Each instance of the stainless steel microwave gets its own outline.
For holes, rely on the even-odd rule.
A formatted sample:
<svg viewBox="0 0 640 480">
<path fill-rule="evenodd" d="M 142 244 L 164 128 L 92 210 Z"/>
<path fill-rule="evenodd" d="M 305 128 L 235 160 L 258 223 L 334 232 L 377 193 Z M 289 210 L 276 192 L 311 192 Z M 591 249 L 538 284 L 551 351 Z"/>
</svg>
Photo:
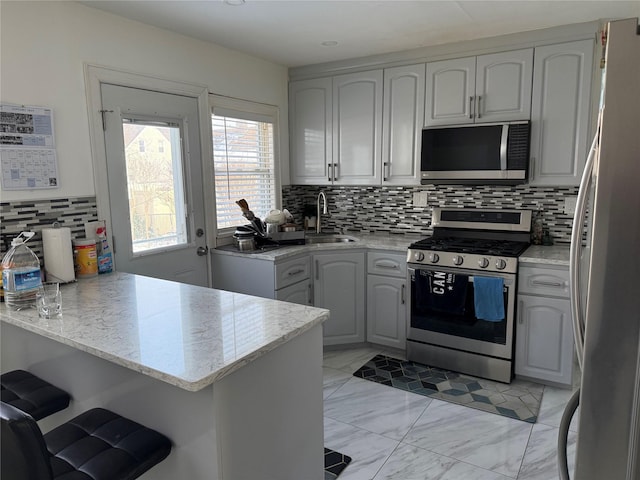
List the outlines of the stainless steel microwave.
<svg viewBox="0 0 640 480">
<path fill-rule="evenodd" d="M 430 127 L 422 130 L 421 164 L 421 184 L 525 184 L 528 178 L 530 121 L 520 122 L 476 124 L 454 126 Z"/>
</svg>

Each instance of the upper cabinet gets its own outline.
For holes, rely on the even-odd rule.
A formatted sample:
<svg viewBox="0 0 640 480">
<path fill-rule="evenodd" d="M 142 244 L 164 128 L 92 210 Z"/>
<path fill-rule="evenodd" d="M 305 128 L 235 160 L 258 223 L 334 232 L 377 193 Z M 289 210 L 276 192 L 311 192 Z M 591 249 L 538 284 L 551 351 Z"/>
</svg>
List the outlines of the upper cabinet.
<svg viewBox="0 0 640 480">
<path fill-rule="evenodd" d="M 382 185 L 420 185 L 419 161 L 421 148 L 421 133 L 424 115 L 425 64 L 388 68 L 384 70 L 383 120 L 382 129 Z"/>
<path fill-rule="evenodd" d="M 530 177 L 530 184 L 535 185 L 572 186 L 579 185 L 586 159 L 589 142 L 591 87 L 594 40 L 583 40 L 567 43 L 537 47 L 535 53 L 535 57 L 531 120 L 531 142 L 530 147 L 532 171 Z"/>
<path fill-rule="evenodd" d="M 426 97 L 425 126 L 525 120 L 529 119 L 531 112 L 531 89 L 533 62 L 533 48 L 492 54 L 427 63 L 426 68 Z"/>
<path fill-rule="evenodd" d="M 330 174 L 334 182 L 343 185 L 378 185 L 381 180 L 381 148 L 383 81 L 383 70 L 374 70 L 360 73 L 341 75 L 333 77 L 333 160 L 330 164 Z"/>
<path fill-rule="evenodd" d="M 332 78 L 320 78 L 309 80 L 291 82 L 289 88 L 290 155 L 292 180 L 294 184 L 326 185 L 332 183 L 330 168 L 333 160 L 332 153 L 333 115 Z"/>
</svg>

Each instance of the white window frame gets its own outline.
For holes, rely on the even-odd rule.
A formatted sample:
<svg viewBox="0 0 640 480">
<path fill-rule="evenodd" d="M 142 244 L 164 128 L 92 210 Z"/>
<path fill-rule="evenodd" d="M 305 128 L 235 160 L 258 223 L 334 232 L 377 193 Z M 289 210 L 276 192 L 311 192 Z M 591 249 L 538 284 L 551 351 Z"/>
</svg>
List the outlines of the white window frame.
<svg viewBox="0 0 640 480">
<path fill-rule="evenodd" d="M 209 124 L 211 129 L 211 114 L 232 117 L 237 114 L 241 118 L 263 121 L 266 117 L 272 124 L 274 163 L 275 208 L 281 209 L 282 201 L 281 176 L 280 133 L 280 112 L 277 106 L 213 94 L 209 94 L 210 109 Z M 218 246 L 232 243 L 232 238 L 235 228 L 227 228 L 218 230 L 217 220 L 214 220 L 216 244 Z M 215 175 L 213 167 L 213 152 L 210 148 L 211 174 Z M 212 195 L 214 204 L 213 212 L 217 212 L 215 201 L 215 190 Z M 215 189 L 215 179 L 211 178 L 211 183 Z M 239 206 L 237 215 L 241 215 Z"/>
</svg>

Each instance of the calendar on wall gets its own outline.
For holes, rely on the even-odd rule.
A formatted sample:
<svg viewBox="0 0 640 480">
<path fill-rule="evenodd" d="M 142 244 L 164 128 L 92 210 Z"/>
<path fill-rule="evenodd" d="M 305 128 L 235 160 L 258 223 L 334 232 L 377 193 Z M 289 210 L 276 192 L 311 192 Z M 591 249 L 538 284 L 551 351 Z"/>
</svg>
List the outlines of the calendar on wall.
<svg viewBox="0 0 640 480">
<path fill-rule="evenodd" d="M 4 104 L 0 104 L 0 162 L 2 181 L 2 188 L 8 190 L 20 190 L 58 188 L 59 183 L 53 124 L 53 114 L 51 109 L 44 107 Z"/>
</svg>

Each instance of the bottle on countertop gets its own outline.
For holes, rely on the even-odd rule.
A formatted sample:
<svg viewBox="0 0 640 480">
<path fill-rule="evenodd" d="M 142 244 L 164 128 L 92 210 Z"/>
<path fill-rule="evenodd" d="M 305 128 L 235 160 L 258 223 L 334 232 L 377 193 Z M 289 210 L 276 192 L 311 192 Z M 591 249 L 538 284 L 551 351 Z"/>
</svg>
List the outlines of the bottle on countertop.
<svg viewBox="0 0 640 480">
<path fill-rule="evenodd" d="M 536 214 L 532 223 L 532 227 L 531 240 L 534 245 L 543 245 L 543 240 L 544 228 L 542 214 L 541 210 L 538 210 Z"/>
<path fill-rule="evenodd" d="M 35 235 L 35 232 L 22 232 L 12 240 L 11 247 L 2 260 L 2 279 L 5 301 L 8 307 L 17 310 L 34 307 L 36 303 L 36 294 L 42 283 L 41 275 L 40 262 L 37 256 L 25 243 Z"/>
</svg>

